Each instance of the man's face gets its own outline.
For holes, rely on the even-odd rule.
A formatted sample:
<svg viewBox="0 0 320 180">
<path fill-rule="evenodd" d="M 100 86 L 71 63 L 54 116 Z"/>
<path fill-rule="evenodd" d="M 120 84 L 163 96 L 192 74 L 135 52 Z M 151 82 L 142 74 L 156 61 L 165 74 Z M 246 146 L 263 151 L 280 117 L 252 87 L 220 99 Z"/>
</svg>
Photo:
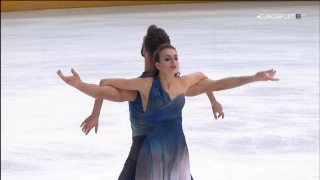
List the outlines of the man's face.
<svg viewBox="0 0 320 180">
<path fill-rule="evenodd" d="M 144 45 L 142 45 L 141 52 L 142 57 L 144 57 Z"/>
<path fill-rule="evenodd" d="M 144 56 L 145 58 L 144 52 L 145 54 L 144 49 L 144 45 L 145 35 L 142 42 L 141 54 L 143 58 Z"/>
</svg>

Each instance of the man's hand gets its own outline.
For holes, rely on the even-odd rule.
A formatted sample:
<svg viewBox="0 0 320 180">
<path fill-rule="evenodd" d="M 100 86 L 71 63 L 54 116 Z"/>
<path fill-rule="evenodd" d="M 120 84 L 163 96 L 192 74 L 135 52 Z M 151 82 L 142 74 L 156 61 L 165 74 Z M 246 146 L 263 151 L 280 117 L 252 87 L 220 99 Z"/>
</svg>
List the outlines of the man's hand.
<svg viewBox="0 0 320 180">
<path fill-rule="evenodd" d="M 86 135 L 90 132 L 93 127 L 95 127 L 95 133 L 99 132 L 98 131 L 99 117 L 99 116 L 94 115 L 90 115 L 89 117 L 84 120 L 84 122 L 79 126 L 82 127 L 82 130 L 85 134 Z"/>
<path fill-rule="evenodd" d="M 214 116 L 214 117 L 216 120 L 220 117 L 222 117 L 223 120 L 224 118 L 224 114 L 222 106 L 219 102 L 215 101 L 216 102 L 212 103 L 212 109 Z"/>
</svg>

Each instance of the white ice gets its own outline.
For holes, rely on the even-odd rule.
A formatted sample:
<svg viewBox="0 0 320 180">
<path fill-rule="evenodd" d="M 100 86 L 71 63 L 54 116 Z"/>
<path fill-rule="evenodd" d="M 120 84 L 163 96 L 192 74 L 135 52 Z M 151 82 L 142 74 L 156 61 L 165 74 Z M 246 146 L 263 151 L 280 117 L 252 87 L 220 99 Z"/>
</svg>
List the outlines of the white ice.
<svg viewBox="0 0 320 180">
<path fill-rule="evenodd" d="M 184 120 L 184 128 L 190 152 L 192 174 L 196 180 L 319 180 L 319 2 L 241 2 L 174 5 L 158 5 L 34 11 L 1 13 L 1 177 L 5 180 L 65 180 L 76 179 L 113 180 L 117 178 L 127 157 L 131 144 L 131 133 L 127 103 L 104 102 L 98 134 L 92 132 L 86 137 L 82 132 L 79 125 L 91 113 L 94 100 L 65 84 L 55 73 L 59 68 L 68 76 L 71 68 L 75 68 L 85 82 L 98 83 L 101 78 L 116 77 L 138 77 L 143 70 L 143 60 L 140 54 L 142 39 L 149 25 L 154 24 L 166 30 L 179 53 L 182 75 L 200 70 L 211 78 L 216 79 L 231 76 L 251 75 L 261 70 L 276 69 L 279 82 L 258 82 L 235 89 L 214 93 L 218 101 L 222 104 L 226 115 L 224 120 L 214 120 L 209 101 L 205 95 L 187 99 L 183 114 Z M 301 19 L 258 19 L 258 14 L 294 14 L 301 13 Z"/>
</svg>

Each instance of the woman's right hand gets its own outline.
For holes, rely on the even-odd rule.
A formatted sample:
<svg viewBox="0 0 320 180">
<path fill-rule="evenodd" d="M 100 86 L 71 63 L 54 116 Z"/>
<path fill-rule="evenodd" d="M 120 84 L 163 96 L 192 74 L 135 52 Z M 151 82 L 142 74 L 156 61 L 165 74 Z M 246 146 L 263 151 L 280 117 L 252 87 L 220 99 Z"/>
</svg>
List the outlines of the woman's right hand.
<svg viewBox="0 0 320 180">
<path fill-rule="evenodd" d="M 98 131 L 99 117 L 100 116 L 92 114 L 87 118 L 86 118 L 80 126 L 81 128 L 82 126 L 82 130 L 85 134 L 85 135 L 89 134 L 89 133 L 94 126 L 95 128 L 95 133 L 99 132 Z"/>
<path fill-rule="evenodd" d="M 64 76 L 60 70 L 58 70 L 57 74 L 59 75 L 62 80 L 71 86 L 75 87 L 76 89 L 82 82 L 78 73 L 72 68 L 71 71 L 73 75 L 71 76 Z"/>
</svg>

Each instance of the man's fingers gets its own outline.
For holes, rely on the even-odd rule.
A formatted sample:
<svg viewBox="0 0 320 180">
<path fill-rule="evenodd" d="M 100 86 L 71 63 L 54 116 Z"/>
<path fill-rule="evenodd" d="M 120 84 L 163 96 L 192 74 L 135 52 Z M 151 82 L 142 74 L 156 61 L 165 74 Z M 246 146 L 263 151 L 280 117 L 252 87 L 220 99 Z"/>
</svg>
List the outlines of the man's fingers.
<svg viewBox="0 0 320 180">
<path fill-rule="evenodd" d="M 84 133 L 87 128 L 86 124 L 85 126 L 83 126 L 82 130 Z"/>
<path fill-rule="evenodd" d="M 89 128 L 85 134 L 86 135 L 91 131 L 92 127 L 90 128 Z"/>
<path fill-rule="evenodd" d="M 81 127 L 87 122 L 85 121 L 79 126 Z"/>
<path fill-rule="evenodd" d="M 95 128 L 95 132 L 97 135 L 98 129 L 98 125 L 96 125 Z"/>
<path fill-rule="evenodd" d="M 214 117 L 217 121 L 217 116 L 215 112 L 213 113 L 214 115 Z"/>
</svg>

